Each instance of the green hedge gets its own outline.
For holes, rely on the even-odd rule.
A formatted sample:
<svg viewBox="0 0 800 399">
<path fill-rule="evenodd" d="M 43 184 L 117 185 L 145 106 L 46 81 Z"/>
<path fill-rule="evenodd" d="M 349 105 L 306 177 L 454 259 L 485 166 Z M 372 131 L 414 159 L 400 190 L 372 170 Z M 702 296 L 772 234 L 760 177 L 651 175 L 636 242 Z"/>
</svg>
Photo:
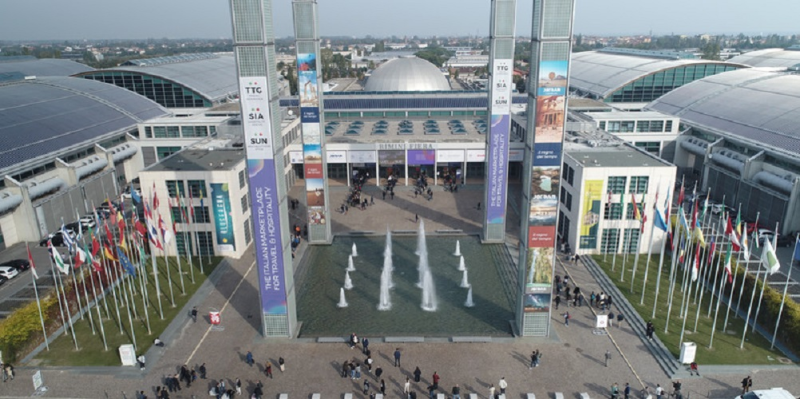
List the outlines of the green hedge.
<svg viewBox="0 0 800 399">
<path fill-rule="evenodd" d="M 15 311 L 7 318 L 0 323 L 0 350 L 2 350 L 4 361 L 9 362 L 16 362 L 18 356 L 24 348 L 43 342 L 43 335 L 38 306 L 36 302 L 32 302 Z M 48 316 L 52 311 L 57 311 L 57 299 L 53 294 L 41 300 L 42 311 L 44 315 L 46 325 L 53 324 Z"/>
</svg>

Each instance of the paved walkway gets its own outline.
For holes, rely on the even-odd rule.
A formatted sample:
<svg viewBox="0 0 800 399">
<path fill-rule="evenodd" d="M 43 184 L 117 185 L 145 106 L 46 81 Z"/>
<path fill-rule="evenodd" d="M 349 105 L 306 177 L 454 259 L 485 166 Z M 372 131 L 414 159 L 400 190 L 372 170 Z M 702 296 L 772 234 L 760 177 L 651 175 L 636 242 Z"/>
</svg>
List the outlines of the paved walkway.
<svg viewBox="0 0 800 399">
<path fill-rule="evenodd" d="M 222 309 L 223 332 L 211 330 L 206 316 L 193 323 L 188 319 L 175 320 L 172 337 L 164 337 L 167 347 L 154 349 L 159 354 L 143 373 L 134 368 L 42 368 L 45 384 L 49 389 L 45 396 L 53 398 L 133 398 L 136 390 L 144 390 L 150 398 L 165 374 L 175 373 L 184 362 L 193 367 L 206 362 L 209 378 L 170 396 L 174 398 L 206 397 L 211 384 L 224 378 L 230 387 L 234 378 L 242 378 L 244 391 L 250 392 L 259 379 L 264 383 L 266 398 L 275 398 L 278 393 L 288 393 L 291 398 L 308 398 L 311 393 L 321 393 L 323 398 L 340 398 L 343 393 L 352 392 L 360 399 L 364 380 L 369 380 L 373 391 L 379 384 L 369 372 L 359 381 L 339 377 L 343 360 L 363 360 L 363 354 L 342 344 L 329 344 L 283 339 L 264 340 L 260 335 L 254 258 L 250 255 L 225 266 L 216 282 L 193 299 L 201 310 Z M 509 398 L 525 399 L 525 393 L 534 393 L 540 398 L 553 397 L 553 392 L 563 392 L 566 398 L 578 398 L 578 392 L 588 392 L 592 398 L 606 397 L 610 385 L 615 381 L 622 387 L 627 381 L 638 390 L 638 378 L 650 386 L 669 386 L 670 382 L 642 345 L 640 338 L 631 334 L 630 329 L 613 327 L 608 335 L 592 335 L 594 315 L 587 306 L 569 309 L 573 317 L 567 328 L 559 311 L 554 312 L 552 335 L 548 338 L 522 338 L 485 343 L 462 343 L 436 342 L 392 344 L 370 337 L 375 366 L 383 367 L 388 397 L 402 397 L 402 384 L 418 365 L 423 373 L 422 382 L 412 384 L 419 395 L 424 394 L 434 370 L 441 376 L 440 389 L 449 391 L 455 383 L 461 386 L 463 395 L 473 392 L 486 399 L 490 383 L 496 386 L 502 376 L 507 380 Z M 396 195 L 395 202 L 378 202 L 367 211 L 352 211 L 347 215 L 334 214 L 334 230 L 383 230 L 388 222 L 394 230 L 402 222 L 413 228 L 413 213 L 428 212 L 430 230 L 469 227 L 479 231 L 479 213 L 474 207 L 482 192 L 478 190 L 461 190 L 455 195 L 436 191 L 430 208 L 422 199 L 413 200 L 413 193 Z M 762 371 L 732 367 L 684 381 L 684 390 L 693 397 L 732 398 L 738 391 L 738 382 L 747 374 L 752 374 L 755 388 L 781 386 L 795 393 L 800 392 L 800 368 Z M 19 367 L 17 379 L 1 385 L 0 397 L 31 396 L 32 390 L 31 376 L 37 369 Z M 583 267 L 559 262 L 557 273 L 568 272 L 587 294 L 597 288 Z M 278 357 L 286 358 L 287 370 L 282 373 L 274 366 L 274 379 L 265 378 L 262 367 L 265 361 L 277 362 Z M 540 368 L 529 369 L 529 354 L 536 348 L 544 354 Z M 402 350 L 402 368 L 392 367 L 392 353 L 397 346 Z M 244 357 L 248 350 L 252 351 L 258 364 L 252 367 L 245 365 Z M 603 366 L 603 355 L 607 349 L 614 354 L 609 368 Z M 510 230 L 519 223 L 509 222 Z M 332 191 L 333 196 L 345 194 Z"/>
</svg>

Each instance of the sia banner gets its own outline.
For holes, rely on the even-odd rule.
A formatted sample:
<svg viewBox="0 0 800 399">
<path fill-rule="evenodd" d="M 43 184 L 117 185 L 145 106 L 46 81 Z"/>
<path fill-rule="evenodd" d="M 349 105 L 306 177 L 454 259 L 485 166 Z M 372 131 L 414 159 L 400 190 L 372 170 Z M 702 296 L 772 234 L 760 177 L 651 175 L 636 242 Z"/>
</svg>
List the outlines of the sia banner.
<svg viewBox="0 0 800 399">
<path fill-rule="evenodd" d="M 243 117 L 243 126 L 246 139 L 247 160 L 250 194 L 252 201 L 252 209 L 256 256 L 258 270 L 259 284 L 261 288 L 261 302 L 262 312 L 266 314 L 283 315 L 287 314 L 282 241 L 280 222 L 280 209 L 275 171 L 268 97 L 266 77 L 240 77 L 240 89 L 242 94 L 240 100 Z"/>
</svg>

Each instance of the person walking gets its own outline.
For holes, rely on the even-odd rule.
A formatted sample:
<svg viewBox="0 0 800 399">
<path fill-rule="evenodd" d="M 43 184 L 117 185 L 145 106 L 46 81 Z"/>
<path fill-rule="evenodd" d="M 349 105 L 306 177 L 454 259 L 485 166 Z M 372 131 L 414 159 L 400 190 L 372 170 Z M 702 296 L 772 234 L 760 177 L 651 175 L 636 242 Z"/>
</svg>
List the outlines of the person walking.
<svg viewBox="0 0 800 399">
<path fill-rule="evenodd" d="M 611 390 L 611 398 L 614 399 L 618 398 L 619 393 L 619 389 L 617 383 L 615 382 L 611 387 L 610 392 Z"/>
<path fill-rule="evenodd" d="M 401 357 L 401 353 L 399 348 L 396 348 L 395 352 L 394 353 L 394 366 L 396 367 L 400 367 L 401 365 L 401 361 L 400 363 Z"/>
<path fill-rule="evenodd" d="M 563 316 L 565 321 L 565 326 L 569 326 L 569 320 L 571 317 L 568 311 L 566 312 L 565 312 Z"/>
<path fill-rule="evenodd" d="M 418 214 L 415 214 L 415 223 L 418 223 L 419 221 L 419 219 Z"/>
<path fill-rule="evenodd" d="M 350 337 L 348 342 L 351 350 L 352 349 L 358 344 L 358 339 L 355 333 L 354 332 L 350 334 Z"/>
<path fill-rule="evenodd" d="M 414 371 L 413 373 L 415 382 L 420 382 L 421 378 L 421 371 L 419 367 L 417 366 Z"/>
<path fill-rule="evenodd" d="M 435 371 L 432 377 L 433 384 L 432 384 L 434 388 L 438 388 L 439 380 L 440 382 L 440 377 L 437 373 L 436 371 Z"/>
<path fill-rule="evenodd" d="M 285 362 L 284 358 L 280 357 L 278 362 L 279 364 L 279 368 L 281 372 L 284 372 L 285 370 Z"/>
<path fill-rule="evenodd" d="M 698 364 L 695 362 L 691 362 L 690 367 L 690 376 L 694 374 L 695 374 L 699 377 L 700 375 L 698 369 Z"/>
<path fill-rule="evenodd" d="M 626 382 L 625 385 L 623 392 L 624 396 L 624 399 L 630 399 L 631 388 L 628 382 Z"/>
<path fill-rule="evenodd" d="M 555 308 L 555 310 L 558 310 L 559 306 L 561 302 L 561 296 L 559 296 L 557 295 L 554 300 Z"/>
<path fill-rule="evenodd" d="M 749 392 L 752 387 L 752 380 L 750 376 L 746 376 L 742 381 L 742 394 Z"/>
<path fill-rule="evenodd" d="M 531 361 L 530 362 L 529 369 L 531 369 L 536 366 L 535 365 L 537 356 L 536 357 L 536 352 L 535 350 L 531 353 L 530 357 Z"/>
<path fill-rule="evenodd" d="M 369 341 L 368 338 L 364 337 L 363 339 L 362 337 L 362 352 L 363 354 L 367 354 L 369 345 Z"/>
<path fill-rule="evenodd" d="M 145 370 L 145 367 L 146 359 L 144 355 L 144 353 L 137 358 L 140 368 L 140 370 Z M 7 364 L 6 367 L 6 371 L 8 371 L 10 366 L 10 365 Z M 10 373 L 9 374 L 13 381 L 13 375 L 14 374 Z"/>
<path fill-rule="evenodd" d="M 404 386 L 403 391 L 406 396 L 406 398 L 408 398 L 411 391 L 410 385 L 410 381 L 408 377 L 407 376 Z"/>
<path fill-rule="evenodd" d="M 500 394 L 505 394 L 505 393 L 507 386 L 507 382 L 506 382 L 504 377 L 502 377 L 499 382 L 498 386 L 500 389 Z"/>
<path fill-rule="evenodd" d="M 246 362 L 251 368 L 253 365 L 254 361 L 253 356 L 251 351 L 248 351 L 246 355 Z"/>
<path fill-rule="evenodd" d="M 363 384 L 363 392 L 366 396 L 369 392 L 370 387 L 369 380 L 365 380 Z"/>
<path fill-rule="evenodd" d="M 206 363 L 202 363 L 199 368 L 199 372 L 201 380 L 202 379 L 206 379 L 207 371 L 205 364 Z"/>
<path fill-rule="evenodd" d="M 611 359 L 611 355 L 610 351 L 607 350 L 605 353 L 605 367 L 608 367 L 610 359 Z"/>
<path fill-rule="evenodd" d="M 657 399 L 662 399 L 664 394 L 664 389 L 659 385 L 661 384 L 657 384 L 657 386 L 655 390 L 656 398 Z"/>
<path fill-rule="evenodd" d="M 345 360 L 342 365 L 342 370 L 341 374 L 342 378 L 346 378 L 349 370 L 349 360 Z"/>
<path fill-rule="evenodd" d="M 376 380 L 377 379 L 379 379 L 383 373 L 383 369 L 379 366 L 378 366 L 375 371 Z"/>
<path fill-rule="evenodd" d="M 360 380 L 361 378 L 361 365 L 358 363 L 356 363 L 355 366 L 355 378 L 356 380 Z"/>
<path fill-rule="evenodd" d="M 612 327 L 615 316 L 616 315 L 612 312 L 614 311 L 609 311 L 608 318 L 608 326 L 611 327 Z"/>
<path fill-rule="evenodd" d="M 194 306 L 191 311 L 191 316 L 192 318 L 194 323 L 196 323 L 197 319 L 197 316 L 198 312 L 196 306 Z"/>
<path fill-rule="evenodd" d="M 622 323 L 625 319 L 623 313 L 621 312 L 619 312 L 617 316 L 618 328 L 620 328 L 622 327 Z"/>
<path fill-rule="evenodd" d="M 489 395 L 488 399 L 495 399 L 495 392 L 496 390 L 494 385 L 492 383 L 489 389 Z"/>
<path fill-rule="evenodd" d="M 236 378 L 235 382 L 235 386 L 237 395 L 242 395 L 241 384 L 241 380 L 238 378 Z"/>
<path fill-rule="evenodd" d="M 456 384 L 452 389 L 452 399 L 460 399 L 460 388 L 458 384 Z"/>
<path fill-rule="evenodd" d="M 273 378 L 272 367 L 272 365 L 270 361 L 267 361 L 265 364 L 265 374 L 271 379 Z"/>
<path fill-rule="evenodd" d="M 382 378 L 380 381 L 380 390 L 381 394 L 385 396 L 386 395 L 385 390 L 386 392 L 386 387 L 385 382 Z"/>
</svg>

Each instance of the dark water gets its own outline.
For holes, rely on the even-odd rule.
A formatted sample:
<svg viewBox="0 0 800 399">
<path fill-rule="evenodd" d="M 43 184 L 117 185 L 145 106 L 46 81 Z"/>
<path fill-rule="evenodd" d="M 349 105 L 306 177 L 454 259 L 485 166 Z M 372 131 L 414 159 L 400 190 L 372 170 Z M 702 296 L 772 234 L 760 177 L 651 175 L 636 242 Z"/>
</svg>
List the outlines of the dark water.
<svg viewBox="0 0 800 399">
<path fill-rule="evenodd" d="M 427 237 L 430 266 L 438 298 L 438 309 L 435 313 L 421 310 L 421 290 L 416 285 L 418 280 L 416 248 L 417 236 L 393 237 L 393 279 L 395 286 L 391 291 L 392 310 L 378 311 L 385 236 L 360 238 L 337 237 L 331 246 L 310 246 L 308 273 L 298 295 L 298 320 L 303 322 L 300 337 L 345 336 L 355 331 L 360 336 L 383 336 L 406 335 L 437 337 L 475 335 L 506 336 L 512 334 L 508 322 L 514 317 L 488 245 L 481 245 L 476 236 L 443 237 Z M 345 271 L 349 254 L 355 241 L 359 256 L 354 258 L 355 272 L 349 272 L 355 288 L 345 291 L 348 308 L 338 308 L 340 288 L 344 286 Z M 462 272 L 458 271 L 459 257 L 452 256 L 459 239 L 473 293 L 474 308 L 464 308 L 468 289 L 460 287 Z"/>
</svg>

